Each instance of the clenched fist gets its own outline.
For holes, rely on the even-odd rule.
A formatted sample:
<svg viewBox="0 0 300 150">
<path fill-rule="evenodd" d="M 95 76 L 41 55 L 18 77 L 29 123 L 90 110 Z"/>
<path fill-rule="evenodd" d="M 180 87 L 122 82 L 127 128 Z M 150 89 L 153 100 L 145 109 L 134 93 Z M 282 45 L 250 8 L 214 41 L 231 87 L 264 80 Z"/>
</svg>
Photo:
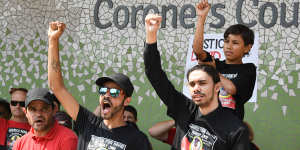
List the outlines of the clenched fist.
<svg viewBox="0 0 300 150">
<path fill-rule="evenodd" d="M 48 36 L 49 40 L 58 40 L 64 31 L 66 27 L 67 26 L 63 23 L 58 21 L 54 22 L 50 22 L 49 25 Z"/>
</svg>

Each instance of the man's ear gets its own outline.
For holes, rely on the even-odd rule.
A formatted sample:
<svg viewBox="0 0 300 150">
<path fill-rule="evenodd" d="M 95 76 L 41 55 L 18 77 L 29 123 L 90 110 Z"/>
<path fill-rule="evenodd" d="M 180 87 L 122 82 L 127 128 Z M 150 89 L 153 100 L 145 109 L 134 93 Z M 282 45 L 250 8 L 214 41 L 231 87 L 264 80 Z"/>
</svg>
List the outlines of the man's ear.
<svg viewBox="0 0 300 150">
<path fill-rule="evenodd" d="M 217 94 L 220 90 L 221 86 L 221 82 L 219 82 L 215 84 L 215 92 L 217 92 Z"/>
<path fill-rule="evenodd" d="M 53 105 L 54 108 L 53 109 L 55 112 L 56 113 L 59 109 L 57 105 Z"/>
<path fill-rule="evenodd" d="M 24 108 L 23 106 L 22 111 L 26 114 L 27 113 L 26 110 L 25 106 Z"/>
<path fill-rule="evenodd" d="M 128 106 L 131 100 L 131 97 L 127 97 L 124 101 L 124 106 Z"/>
<path fill-rule="evenodd" d="M 58 110 L 57 107 L 53 106 L 55 107 L 51 109 L 53 109 L 53 116 L 56 114 Z"/>
</svg>

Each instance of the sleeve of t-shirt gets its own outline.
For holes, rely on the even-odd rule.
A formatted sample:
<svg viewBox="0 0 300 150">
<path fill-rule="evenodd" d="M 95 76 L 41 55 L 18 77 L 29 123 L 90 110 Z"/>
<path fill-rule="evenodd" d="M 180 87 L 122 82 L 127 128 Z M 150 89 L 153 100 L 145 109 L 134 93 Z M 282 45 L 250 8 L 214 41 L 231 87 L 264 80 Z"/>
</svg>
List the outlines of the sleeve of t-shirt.
<svg viewBox="0 0 300 150">
<path fill-rule="evenodd" d="M 84 129 L 88 128 L 88 125 L 92 124 L 96 126 L 99 126 L 101 122 L 103 119 L 100 117 L 98 117 L 88 110 L 80 105 L 79 111 L 75 122 L 74 123 L 74 129 L 77 134 L 81 134 L 86 130 Z M 87 123 L 88 122 L 90 123 Z"/>
<path fill-rule="evenodd" d="M 210 54 L 210 53 L 205 50 L 204 51 L 206 54 L 206 58 L 200 61 L 204 62 L 208 62 L 212 61 L 213 58 Z M 192 52 L 195 54 L 197 60 L 198 60 L 198 55 L 196 55 L 197 54 L 193 52 L 195 51 Z"/>
<path fill-rule="evenodd" d="M 245 128 L 241 127 L 236 131 L 237 132 L 232 134 L 234 134 L 231 139 L 230 139 L 232 143 L 232 148 L 230 149 L 235 150 L 250 150 L 250 145 L 249 134 Z"/>
<path fill-rule="evenodd" d="M 173 144 L 174 136 L 175 138 L 176 128 L 171 128 L 168 133 L 168 136 L 167 141 L 163 141 L 166 143 L 170 145 L 172 145 Z"/>
<path fill-rule="evenodd" d="M 141 131 L 141 137 L 137 139 L 137 143 L 136 141 L 137 145 L 136 143 L 137 148 L 135 149 L 146 150 L 152 150 L 152 146 L 150 142 L 149 141 L 148 137 L 143 133 Z"/>
<path fill-rule="evenodd" d="M 251 63 L 252 64 L 245 64 L 245 70 L 238 75 L 238 77 L 231 80 L 234 84 L 236 88 L 236 94 L 232 96 L 235 98 L 241 101 L 237 101 L 237 103 L 244 104 L 251 98 L 255 84 L 256 78 L 256 69 L 255 65 Z"/>
<path fill-rule="evenodd" d="M 7 124 L 7 120 L 6 120 L 2 118 L 0 118 L 0 145 L 5 145 L 6 139 L 7 128 L 8 128 Z"/>
<path fill-rule="evenodd" d="M 159 51 L 157 49 L 157 43 L 153 43 L 155 44 L 145 44 L 144 56 L 145 72 L 148 79 L 159 97 L 167 107 L 167 114 L 175 120 L 186 120 L 190 116 L 192 111 L 190 110 L 194 110 L 197 108 L 195 104 L 189 99 L 180 92 L 177 91 L 171 82 L 168 78 L 166 74 L 163 70 L 161 64 L 161 60 Z"/>
</svg>

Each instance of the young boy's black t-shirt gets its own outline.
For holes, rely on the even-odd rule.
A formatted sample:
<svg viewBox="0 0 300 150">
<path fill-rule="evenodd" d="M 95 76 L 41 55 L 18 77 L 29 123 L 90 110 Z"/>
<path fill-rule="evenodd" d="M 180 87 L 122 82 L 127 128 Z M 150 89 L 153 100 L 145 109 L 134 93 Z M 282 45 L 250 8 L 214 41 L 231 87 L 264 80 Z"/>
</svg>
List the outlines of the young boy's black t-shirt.
<svg viewBox="0 0 300 150">
<path fill-rule="evenodd" d="M 253 63 L 237 64 L 226 64 L 225 60 L 221 61 L 219 59 L 215 59 L 216 68 L 218 72 L 222 74 L 223 76 L 232 81 L 236 88 L 236 94 L 234 95 L 230 95 L 222 88 L 220 89 L 219 98 L 222 104 L 222 106 L 234 110 L 234 112 L 239 118 L 243 120 L 244 116 L 244 104 L 251 98 L 255 84 L 256 78 L 256 67 Z M 208 57 L 211 57 L 208 52 L 206 52 Z"/>
</svg>

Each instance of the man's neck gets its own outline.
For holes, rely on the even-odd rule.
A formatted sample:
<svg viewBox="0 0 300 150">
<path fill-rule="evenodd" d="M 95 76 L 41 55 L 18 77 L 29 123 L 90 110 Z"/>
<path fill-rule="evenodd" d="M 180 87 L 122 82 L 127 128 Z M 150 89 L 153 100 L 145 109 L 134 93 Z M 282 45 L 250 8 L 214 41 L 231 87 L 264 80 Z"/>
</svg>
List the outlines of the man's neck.
<svg viewBox="0 0 300 150">
<path fill-rule="evenodd" d="M 199 111 L 200 109 L 201 114 L 206 115 L 217 109 L 219 105 L 218 100 L 219 99 L 215 99 L 207 106 L 203 107 L 199 106 Z"/>
<path fill-rule="evenodd" d="M 23 117 L 12 116 L 10 119 L 11 120 L 17 122 L 27 123 L 28 121 L 26 117 L 25 116 Z"/>
<path fill-rule="evenodd" d="M 127 125 L 125 124 L 127 123 L 123 120 L 123 116 L 115 116 L 110 119 L 105 120 L 107 119 L 105 119 L 103 120 L 105 125 L 110 129 L 116 128 L 119 127 Z"/>
</svg>

